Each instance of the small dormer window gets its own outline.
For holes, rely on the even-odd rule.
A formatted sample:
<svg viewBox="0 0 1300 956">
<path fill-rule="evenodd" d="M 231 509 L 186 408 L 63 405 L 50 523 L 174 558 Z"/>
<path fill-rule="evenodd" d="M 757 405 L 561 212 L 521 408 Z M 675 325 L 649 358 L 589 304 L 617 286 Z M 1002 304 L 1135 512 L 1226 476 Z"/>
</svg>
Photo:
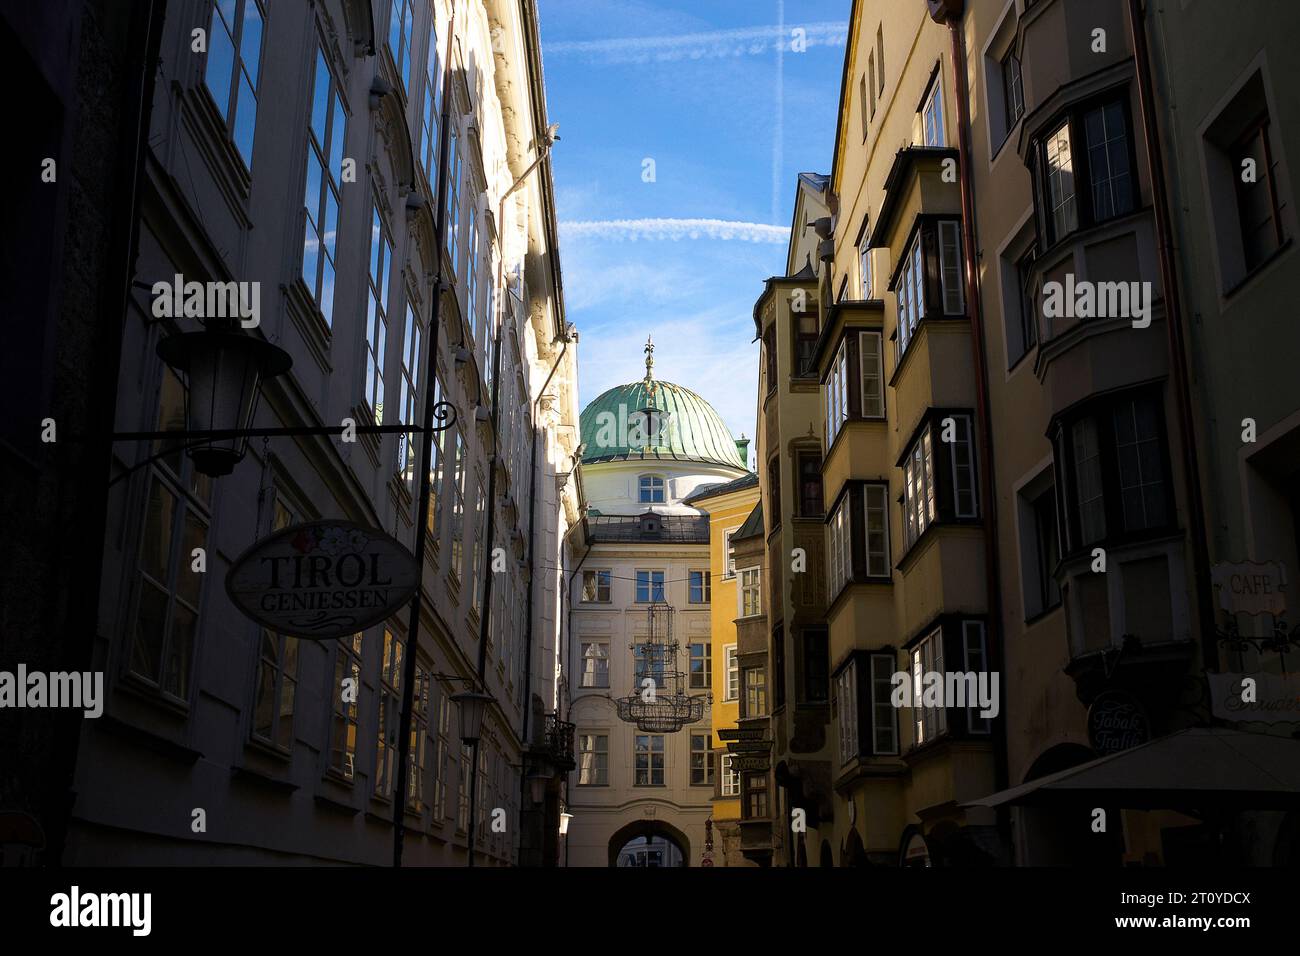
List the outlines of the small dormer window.
<svg viewBox="0 0 1300 956">
<path fill-rule="evenodd" d="M 655 475 L 642 475 L 639 479 L 639 503 L 645 503 L 652 504 L 665 502 L 665 484 L 663 478 Z"/>
<path fill-rule="evenodd" d="M 655 535 L 659 533 L 662 526 L 660 518 L 652 513 L 647 513 L 640 518 L 640 530 L 642 534 L 649 535 Z"/>
</svg>

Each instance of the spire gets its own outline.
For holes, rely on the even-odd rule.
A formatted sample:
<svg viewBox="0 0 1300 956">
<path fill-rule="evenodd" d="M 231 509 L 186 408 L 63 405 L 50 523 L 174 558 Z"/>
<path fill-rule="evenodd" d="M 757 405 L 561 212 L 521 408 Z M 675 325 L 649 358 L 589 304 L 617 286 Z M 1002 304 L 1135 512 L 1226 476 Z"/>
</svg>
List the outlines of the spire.
<svg viewBox="0 0 1300 956">
<path fill-rule="evenodd" d="M 653 385 L 654 379 L 653 370 L 654 360 L 653 355 L 655 347 L 652 340 L 652 335 L 648 335 L 646 344 L 643 349 L 646 356 L 645 362 L 646 366 L 646 373 L 644 381 L 647 387 L 653 390 Z"/>
</svg>

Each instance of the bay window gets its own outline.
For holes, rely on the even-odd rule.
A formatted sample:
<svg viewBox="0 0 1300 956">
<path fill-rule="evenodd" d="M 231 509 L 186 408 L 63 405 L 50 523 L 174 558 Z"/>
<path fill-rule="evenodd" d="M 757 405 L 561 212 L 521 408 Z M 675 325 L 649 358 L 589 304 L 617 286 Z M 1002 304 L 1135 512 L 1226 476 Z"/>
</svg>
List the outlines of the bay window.
<svg viewBox="0 0 1300 956">
<path fill-rule="evenodd" d="M 1075 231 L 1131 212 L 1136 206 L 1131 130 L 1132 124 L 1125 94 L 1079 104 L 1052 125 L 1042 137 L 1035 155 L 1042 222 L 1049 246 Z"/>
<path fill-rule="evenodd" d="M 901 359 L 913 339 L 922 320 L 930 318 L 956 318 L 965 316 L 964 259 L 961 224 L 956 218 L 918 217 L 918 222 L 894 277 L 892 287 L 897 299 L 896 355 Z"/>
<path fill-rule="evenodd" d="M 969 413 L 932 410 L 898 465 L 903 469 L 904 485 L 902 499 L 905 546 L 910 547 L 936 521 L 974 519 L 980 516 L 976 475 L 973 418 Z"/>
</svg>

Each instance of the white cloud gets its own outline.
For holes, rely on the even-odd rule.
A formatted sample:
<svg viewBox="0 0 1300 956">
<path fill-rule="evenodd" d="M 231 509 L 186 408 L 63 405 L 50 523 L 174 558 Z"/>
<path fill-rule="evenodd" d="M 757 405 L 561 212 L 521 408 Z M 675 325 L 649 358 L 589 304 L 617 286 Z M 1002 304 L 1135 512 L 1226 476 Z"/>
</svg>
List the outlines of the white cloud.
<svg viewBox="0 0 1300 956">
<path fill-rule="evenodd" d="M 577 55 L 610 63 L 668 62 L 686 59 L 694 60 L 762 54 L 782 47 L 792 53 L 795 30 L 804 30 L 802 39 L 806 46 L 843 46 L 846 40 L 849 25 L 845 22 L 820 22 L 804 24 L 795 23 L 668 36 L 630 37 L 583 41 L 561 41 L 542 44 L 545 57 Z"/>
<path fill-rule="evenodd" d="M 561 239 L 599 238 L 620 241 L 697 239 L 702 238 L 784 244 L 789 242 L 789 227 L 749 222 L 700 218 L 646 218 L 590 221 L 568 221 L 559 223 Z"/>
</svg>

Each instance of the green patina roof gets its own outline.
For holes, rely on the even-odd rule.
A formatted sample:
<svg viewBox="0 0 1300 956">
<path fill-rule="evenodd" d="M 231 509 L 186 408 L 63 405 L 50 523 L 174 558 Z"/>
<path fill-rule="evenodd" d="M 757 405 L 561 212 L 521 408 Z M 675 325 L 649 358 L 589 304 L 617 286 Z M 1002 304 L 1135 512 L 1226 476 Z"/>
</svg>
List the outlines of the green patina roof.
<svg viewBox="0 0 1300 956">
<path fill-rule="evenodd" d="M 629 458 L 697 461 L 724 465 L 747 471 L 733 437 L 720 416 L 704 398 L 689 389 L 672 383 L 653 380 L 617 386 L 608 390 L 594 400 L 582 411 L 580 419 L 581 440 L 585 445 L 583 461 L 589 463 Z M 645 429 L 640 411 L 650 406 L 666 414 L 660 434 L 650 436 L 649 442 L 642 441 Z"/>
</svg>

